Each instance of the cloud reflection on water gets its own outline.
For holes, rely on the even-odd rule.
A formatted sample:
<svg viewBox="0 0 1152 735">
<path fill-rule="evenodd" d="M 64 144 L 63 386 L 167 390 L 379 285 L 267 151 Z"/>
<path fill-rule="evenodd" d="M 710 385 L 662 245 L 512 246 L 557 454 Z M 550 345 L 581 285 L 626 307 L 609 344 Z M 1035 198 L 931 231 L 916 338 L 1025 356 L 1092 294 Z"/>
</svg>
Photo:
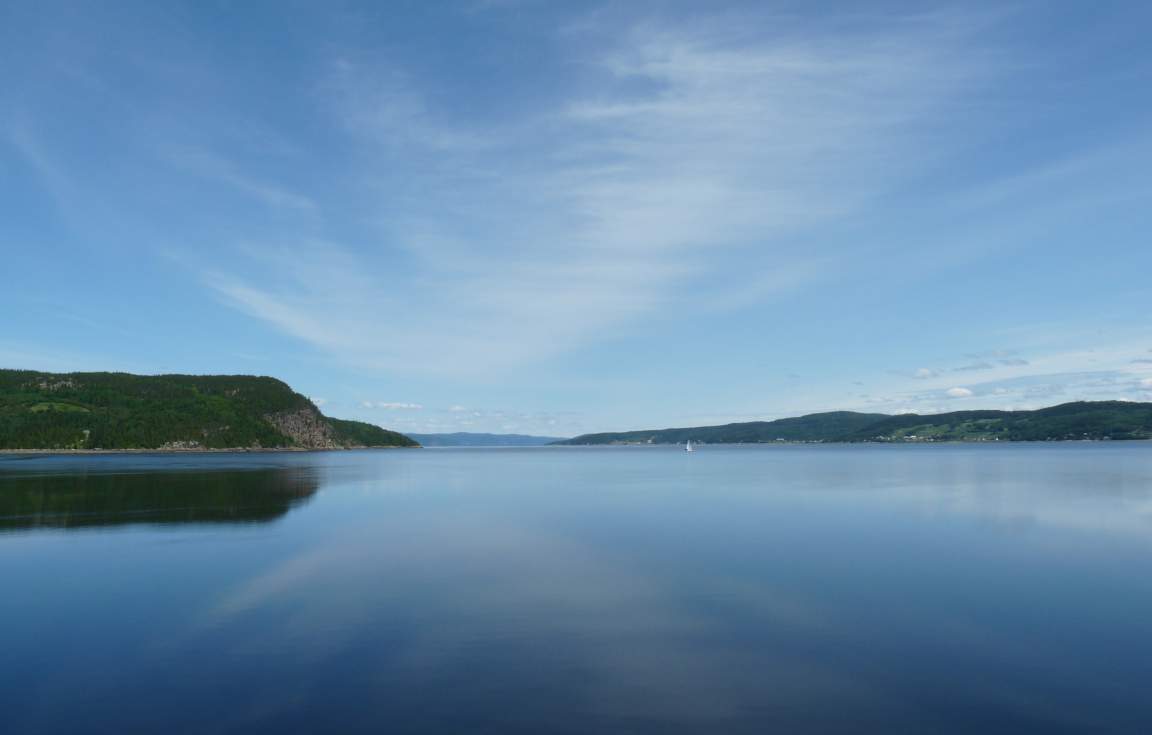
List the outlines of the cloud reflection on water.
<svg viewBox="0 0 1152 735">
<path fill-rule="evenodd" d="M 277 626 L 261 631 L 268 641 L 292 640 L 297 660 L 319 661 L 353 647 L 376 647 L 379 680 L 433 681 L 482 651 L 539 647 L 550 651 L 551 665 L 580 671 L 589 709 L 603 717 L 732 718 L 765 696 L 762 680 L 741 683 L 741 672 L 764 666 L 764 652 L 713 646 L 717 627 L 709 614 L 634 564 L 567 539 L 496 521 L 454 518 L 412 531 L 400 525 L 374 524 L 292 558 L 227 593 L 206 612 L 212 626 L 249 626 L 248 618 L 268 609 L 281 610 Z M 775 628 L 780 636 L 825 625 L 828 615 L 793 595 L 718 578 L 699 593 L 744 607 L 762 626 Z M 779 683 L 790 682 L 780 697 L 794 700 L 800 687 L 813 698 L 868 689 L 830 669 L 782 656 L 775 664 Z M 398 642 L 380 629 L 405 629 Z"/>
</svg>

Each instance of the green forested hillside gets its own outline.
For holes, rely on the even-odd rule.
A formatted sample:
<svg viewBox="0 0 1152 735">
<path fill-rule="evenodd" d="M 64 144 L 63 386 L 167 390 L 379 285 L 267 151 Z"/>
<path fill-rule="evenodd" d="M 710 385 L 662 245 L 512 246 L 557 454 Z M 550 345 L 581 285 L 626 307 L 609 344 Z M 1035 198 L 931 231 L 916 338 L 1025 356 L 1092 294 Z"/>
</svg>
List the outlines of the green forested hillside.
<svg viewBox="0 0 1152 735">
<path fill-rule="evenodd" d="M 841 411 L 814 414 L 771 421 L 747 422 L 715 426 L 676 428 L 610 433 L 587 434 L 556 443 L 560 444 L 681 443 L 689 440 L 701 443 L 751 443 L 780 440 L 789 441 L 822 441 L 831 436 L 838 436 L 862 429 L 882 419 L 888 418 L 887 414 L 869 414 Z"/>
<path fill-rule="evenodd" d="M 0 370 L 0 449 L 12 449 L 305 448 L 332 448 L 350 446 L 415 446 L 407 437 L 366 424 L 328 419 L 307 399 L 276 378 L 251 376 L 138 375 L 100 372 L 59 374 L 17 370 Z"/>
<path fill-rule="evenodd" d="M 643 443 L 666 444 L 690 441 L 701 443 L 751 443 L 785 441 L 827 442 L 952 441 L 1016 441 L 1130 439 L 1152 439 L 1152 403 L 1106 401 L 1102 402 L 1077 402 L 1031 411 L 964 411 L 930 415 L 906 414 L 896 415 L 832 412 L 766 422 L 751 422 L 712 426 L 591 434 L 557 443 L 582 445 Z"/>
<path fill-rule="evenodd" d="M 409 447 L 420 446 L 415 440 L 404 434 L 384 429 L 373 424 L 358 421 L 327 418 L 330 423 L 343 443 L 353 446 L 400 446 Z"/>
<path fill-rule="evenodd" d="M 1152 439 L 1152 404 L 1114 401 L 1100 402 L 1076 402 L 1030 411 L 965 411 L 923 416 L 915 414 L 892 416 L 845 437 L 854 441 L 883 440 L 909 440 L 909 436 L 921 440 L 983 440 L 1026 441 L 1099 439 Z"/>
</svg>

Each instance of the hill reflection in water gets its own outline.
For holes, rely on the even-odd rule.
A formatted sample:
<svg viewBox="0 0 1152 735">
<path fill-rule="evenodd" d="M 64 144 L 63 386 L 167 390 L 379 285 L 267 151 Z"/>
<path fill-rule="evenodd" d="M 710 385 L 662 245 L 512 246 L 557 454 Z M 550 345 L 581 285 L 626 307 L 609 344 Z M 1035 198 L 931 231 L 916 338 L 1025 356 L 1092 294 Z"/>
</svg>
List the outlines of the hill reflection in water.
<svg viewBox="0 0 1152 735">
<path fill-rule="evenodd" d="M 200 471 L 58 474 L 18 473 L 0 475 L 0 534 L 47 528 L 75 529 L 136 524 L 237 524 L 266 523 L 278 519 L 310 499 L 319 488 L 319 480 L 314 468 L 295 466 Z"/>
<path fill-rule="evenodd" d="M 3 735 L 99 733 L 263 733 L 579 735 L 586 733 L 763 735 L 1149 733 L 1152 623 L 1152 442 L 1021 445 L 867 445 L 707 446 L 690 455 L 675 447 L 565 447 L 304 453 L 246 453 L 0 458 L 0 495 L 23 528 L 0 536 L 0 731 Z M 79 530 L 93 520 L 123 524 Z"/>
</svg>

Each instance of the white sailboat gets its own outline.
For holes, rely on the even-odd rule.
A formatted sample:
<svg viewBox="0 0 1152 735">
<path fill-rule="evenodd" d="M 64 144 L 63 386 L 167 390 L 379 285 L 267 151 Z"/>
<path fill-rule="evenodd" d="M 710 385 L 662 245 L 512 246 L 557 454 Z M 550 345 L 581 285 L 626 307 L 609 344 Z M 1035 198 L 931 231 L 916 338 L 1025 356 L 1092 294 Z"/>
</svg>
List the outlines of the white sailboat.
<svg viewBox="0 0 1152 735">
<path fill-rule="evenodd" d="M 692 452 L 695 451 L 693 447 L 690 438 L 688 441 L 687 439 L 684 449 L 684 451 L 688 452 Z"/>
</svg>

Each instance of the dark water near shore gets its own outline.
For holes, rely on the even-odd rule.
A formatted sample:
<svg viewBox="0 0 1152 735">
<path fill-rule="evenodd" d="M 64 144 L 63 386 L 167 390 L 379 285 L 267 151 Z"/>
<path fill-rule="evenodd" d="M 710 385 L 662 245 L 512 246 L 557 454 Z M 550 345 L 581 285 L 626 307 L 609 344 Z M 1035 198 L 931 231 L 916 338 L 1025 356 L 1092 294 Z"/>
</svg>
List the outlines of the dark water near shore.
<svg viewBox="0 0 1152 735">
<path fill-rule="evenodd" d="M 706 447 L 691 455 L 669 448 L 454 449 L 273 455 L 0 457 L 0 733 L 21 733 L 962 733 L 1152 733 L 1152 443 L 1075 445 Z"/>
</svg>

